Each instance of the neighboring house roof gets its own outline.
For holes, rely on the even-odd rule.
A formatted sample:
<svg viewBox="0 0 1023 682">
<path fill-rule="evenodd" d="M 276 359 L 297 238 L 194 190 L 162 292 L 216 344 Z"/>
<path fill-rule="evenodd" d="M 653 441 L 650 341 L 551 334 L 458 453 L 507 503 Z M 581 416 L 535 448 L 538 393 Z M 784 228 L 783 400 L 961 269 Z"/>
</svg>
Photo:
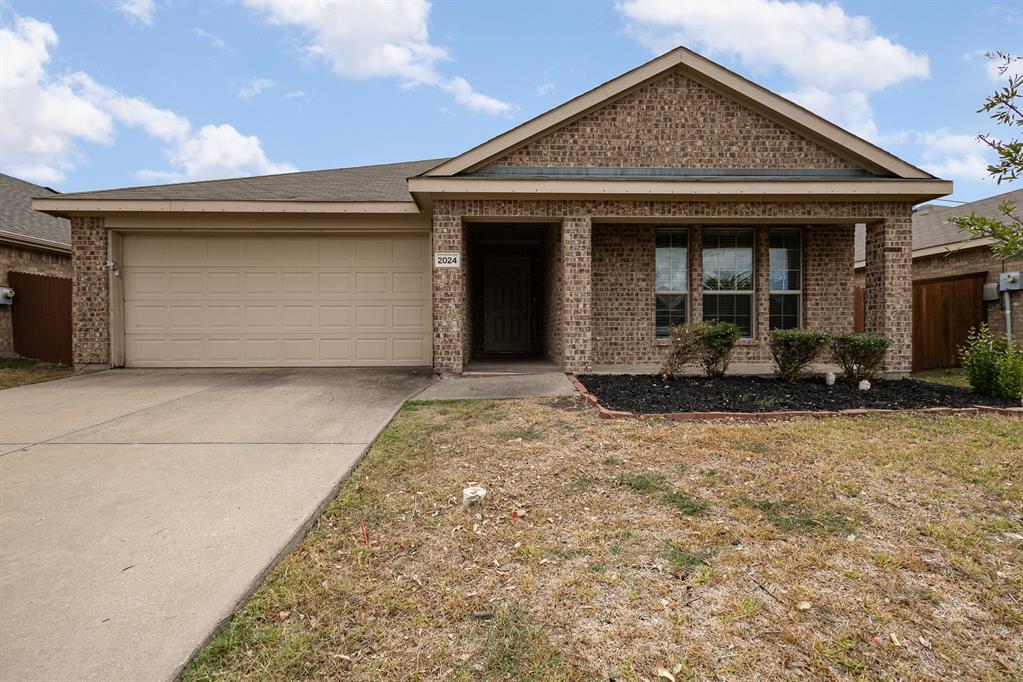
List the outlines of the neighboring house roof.
<svg viewBox="0 0 1023 682">
<path fill-rule="evenodd" d="M 48 250 L 68 252 L 70 248 L 70 223 L 67 219 L 53 217 L 33 210 L 32 199 L 38 197 L 49 197 L 61 195 L 55 190 L 0 173 L 0 241 L 38 247 Z"/>
<path fill-rule="evenodd" d="M 160 201 L 286 201 L 311 202 L 413 202 L 406 181 L 408 177 L 418 174 L 441 163 L 444 159 L 427 160 L 262 176 L 71 193 L 62 194 L 60 199 L 94 199 Z"/>
<path fill-rule="evenodd" d="M 913 233 L 912 248 L 914 257 L 921 257 L 955 249 L 943 248 L 952 245 L 961 245 L 971 247 L 987 245 L 989 241 L 971 239 L 969 234 L 948 223 L 949 218 L 955 216 L 967 216 L 973 214 L 990 218 L 997 218 L 1001 216 L 998 210 L 999 205 L 1006 200 L 1017 201 L 1023 211 L 1023 189 L 1018 189 L 976 201 L 955 206 L 942 206 L 934 204 L 925 204 L 917 208 L 913 214 L 912 229 Z M 859 224 L 856 229 L 855 242 L 855 259 L 857 267 L 862 266 L 865 259 L 865 227 Z"/>
<path fill-rule="evenodd" d="M 935 179 L 933 176 L 779 95 L 692 51 L 680 46 L 557 107 L 423 173 L 424 177 L 446 177 L 473 171 L 493 160 L 624 95 L 677 67 L 688 75 L 725 92 L 732 98 L 846 157 L 853 159 L 877 175 L 909 179 Z"/>
</svg>

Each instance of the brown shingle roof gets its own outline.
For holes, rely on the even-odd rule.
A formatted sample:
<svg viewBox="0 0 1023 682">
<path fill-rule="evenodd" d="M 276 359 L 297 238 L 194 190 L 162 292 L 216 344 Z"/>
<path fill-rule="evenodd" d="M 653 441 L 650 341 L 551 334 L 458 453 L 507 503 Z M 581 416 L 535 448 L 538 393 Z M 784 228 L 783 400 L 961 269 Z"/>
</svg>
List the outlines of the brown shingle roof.
<svg viewBox="0 0 1023 682">
<path fill-rule="evenodd" d="M 54 217 L 32 210 L 32 198 L 61 196 L 57 191 L 0 173 L 0 241 L 4 237 L 3 233 L 70 246 L 70 222 L 66 219 Z"/>
<path fill-rule="evenodd" d="M 1023 210 L 1023 189 L 1018 189 L 973 202 L 949 207 L 932 204 L 924 204 L 914 211 L 912 224 L 913 236 L 912 247 L 914 251 L 939 246 L 956 243 L 970 238 L 968 234 L 946 222 L 950 217 L 974 214 L 991 218 L 999 217 L 998 206 L 1007 199 L 1015 201 L 1019 204 L 1018 208 Z M 865 257 L 865 228 L 857 226 L 855 238 L 855 261 L 862 261 Z"/>
<path fill-rule="evenodd" d="M 413 201 L 408 191 L 406 179 L 436 166 L 446 159 L 437 159 L 347 168 L 301 172 L 233 179 L 205 181 L 63 194 L 59 198 L 122 200 L 193 201 L 300 201 L 323 202 L 394 202 Z"/>
</svg>

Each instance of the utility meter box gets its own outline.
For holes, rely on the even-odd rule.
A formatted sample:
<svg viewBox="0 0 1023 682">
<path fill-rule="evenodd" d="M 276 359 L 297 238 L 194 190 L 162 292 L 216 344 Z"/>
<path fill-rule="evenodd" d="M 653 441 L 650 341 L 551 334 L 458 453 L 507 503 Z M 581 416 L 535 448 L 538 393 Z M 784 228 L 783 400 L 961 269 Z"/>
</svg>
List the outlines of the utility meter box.
<svg viewBox="0 0 1023 682">
<path fill-rule="evenodd" d="M 0 287 L 0 305 L 12 305 L 15 293 L 13 288 L 7 287 Z"/>
<path fill-rule="evenodd" d="M 1020 271 L 1000 272 L 999 285 L 1000 291 L 1014 291 L 1023 290 L 1023 272 Z"/>
<path fill-rule="evenodd" d="M 999 296 L 998 283 L 986 283 L 983 285 L 982 300 L 986 302 L 993 302 L 999 300 Z"/>
</svg>

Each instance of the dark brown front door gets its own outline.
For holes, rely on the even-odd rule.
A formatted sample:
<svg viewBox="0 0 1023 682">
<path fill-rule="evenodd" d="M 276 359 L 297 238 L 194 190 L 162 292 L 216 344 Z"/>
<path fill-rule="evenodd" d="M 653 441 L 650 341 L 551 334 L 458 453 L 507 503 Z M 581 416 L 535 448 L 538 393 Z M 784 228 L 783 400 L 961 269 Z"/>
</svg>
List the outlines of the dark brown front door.
<svg viewBox="0 0 1023 682">
<path fill-rule="evenodd" d="M 530 308 L 531 295 L 530 286 L 530 259 L 518 257 L 503 257 L 499 258 L 487 258 L 484 263 L 484 312 L 485 318 L 484 351 L 494 353 L 527 353 L 531 351 Z"/>
</svg>

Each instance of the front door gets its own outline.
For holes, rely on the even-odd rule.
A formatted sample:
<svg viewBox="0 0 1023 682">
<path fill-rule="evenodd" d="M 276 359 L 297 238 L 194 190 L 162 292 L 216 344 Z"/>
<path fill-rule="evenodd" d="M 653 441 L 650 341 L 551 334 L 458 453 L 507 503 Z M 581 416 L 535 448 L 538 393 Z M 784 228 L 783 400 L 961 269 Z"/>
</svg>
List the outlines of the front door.
<svg viewBox="0 0 1023 682">
<path fill-rule="evenodd" d="M 531 351 L 530 308 L 531 297 L 530 284 L 530 259 L 521 257 L 503 257 L 499 258 L 487 258 L 484 263 L 484 310 L 485 320 L 484 351 L 494 353 L 527 353 Z"/>
</svg>

